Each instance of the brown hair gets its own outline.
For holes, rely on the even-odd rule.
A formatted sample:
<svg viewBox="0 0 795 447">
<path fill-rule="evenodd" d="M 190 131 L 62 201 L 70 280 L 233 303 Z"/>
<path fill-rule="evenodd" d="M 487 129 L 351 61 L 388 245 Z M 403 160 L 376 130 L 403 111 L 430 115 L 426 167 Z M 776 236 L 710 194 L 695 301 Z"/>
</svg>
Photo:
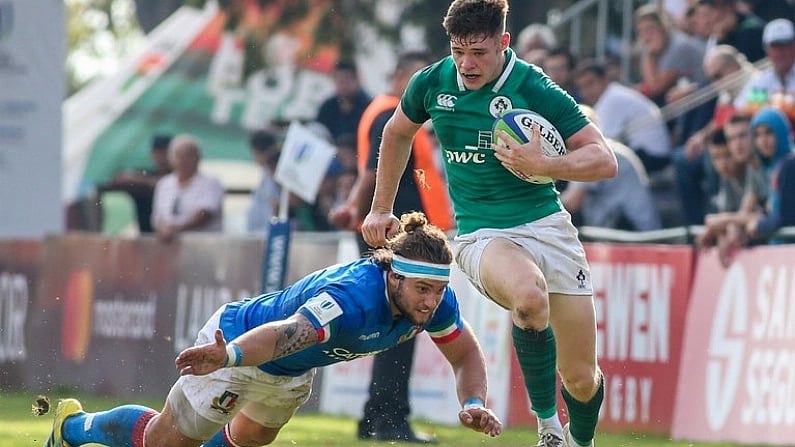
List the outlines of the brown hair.
<svg viewBox="0 0 795 447">
<path fill-rule="evenodd" d="M 401 225 L 399 233 L 389 241 L 387 247 L 375 249 L 370 255 L 375 262 L 385 268 L 390 267 L 393 254 L 397 254 L 406 258 L 421 261 L 437 264 L 450 264 L 453 260 L 452 250 L 446 235 L 442 230 L 429 223 L 424 213 L 415 211 L 403 214 L 400 219 Z"/>
<path fill-rule="evenodd" d="M 506 0 L 453 0 L 449 7 L 442 24 L 449 38 L 461 42 L 470 43 L 497 36 L 505 32 L 506 26 L 506 19 L 509 7 Z"/>
</svg>

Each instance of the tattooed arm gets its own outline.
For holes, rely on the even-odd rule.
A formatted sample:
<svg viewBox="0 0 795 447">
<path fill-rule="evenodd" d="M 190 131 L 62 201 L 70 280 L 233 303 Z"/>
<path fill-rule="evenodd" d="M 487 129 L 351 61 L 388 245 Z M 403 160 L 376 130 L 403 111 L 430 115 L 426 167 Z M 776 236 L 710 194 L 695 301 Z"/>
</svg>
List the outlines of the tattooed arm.
<svg viewBox="0 0 795 447">
<path fill-rule="evenodd" d="M 215 333 L 215 342 L 188 348 L 181 352 L 177 357 L 175 363 L 181 375 L 191 374 L 196 375 L 208 374 L 225 366 L 254 366 L 289 355 L 314 345 L 318 343 L 317 331 L 309 320 L 303 315 L 297 313 L 287 319 L 264 324 L 248 331 L 234 340 L 230 345 L 236 345 L 238 349 L 232 349 L 232 356 L 239 355 L 239 363 L 230 364 L 227 345 L 219 328 Z"/>
</svg>

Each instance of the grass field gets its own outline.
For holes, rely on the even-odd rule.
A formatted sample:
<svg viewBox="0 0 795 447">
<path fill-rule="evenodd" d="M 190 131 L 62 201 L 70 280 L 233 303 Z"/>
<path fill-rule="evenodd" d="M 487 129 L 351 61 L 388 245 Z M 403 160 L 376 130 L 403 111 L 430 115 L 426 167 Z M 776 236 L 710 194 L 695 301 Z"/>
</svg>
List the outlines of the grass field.
<svg viewBox="0 0 795 447">
<path fill-rule="evenodd" d="M 395 445 L 388 442 L 368 442 L 355 440 L 356 421 L 352 419 L 309 414 L 298 414 L 282 431 L 274 446 L 336 447 L 351 446 L 358 447 Z M 39 417 L 33 415 L 31 409 L 35 396 L 19 394 L 0 393 L 0 447 L 18 447 L 41 446 L 50 432 L 52 420 L 52 413 Z M 533 430 L 508 428 L 500 437 L 492 438 L 458 427 L 424 423 L 416 421 L 414 427 L 437 436 L 441 445 L 453 445 L 457 447 L 520 446 L 534 446 L 537 438 Z M 680 441 L 640 434 L 621 434 L 597 433 L 597 447 L 731 447 L 735 444 L 709 444 Z M 117 398 L 106 398 L 83 396 L 49 396 L 54 406 L 58 397 L 78 397 L 87 411 L 97 411 L 107 409 L 122 403 L 129 403 Z M 139 399 L 136 403 L 156 408 L 162 406 L 162 398 L 152 399 Z"/>
</svg>

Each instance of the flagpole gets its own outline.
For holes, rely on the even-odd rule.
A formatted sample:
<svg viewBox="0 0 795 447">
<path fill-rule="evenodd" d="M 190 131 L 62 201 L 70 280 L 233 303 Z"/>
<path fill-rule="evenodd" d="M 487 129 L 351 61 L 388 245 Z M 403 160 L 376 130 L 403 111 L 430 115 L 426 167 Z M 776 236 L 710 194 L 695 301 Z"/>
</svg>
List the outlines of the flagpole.
<svg viewBox="0 0 795 447">
<path fill-rule="evenodd" d="M 282 185 L 281 191 L 279 207 L 278 219 L 283 222 L 288 220 L 289 210 L 289 198 L 290 192 L 288 188 Z"/>
</svg>

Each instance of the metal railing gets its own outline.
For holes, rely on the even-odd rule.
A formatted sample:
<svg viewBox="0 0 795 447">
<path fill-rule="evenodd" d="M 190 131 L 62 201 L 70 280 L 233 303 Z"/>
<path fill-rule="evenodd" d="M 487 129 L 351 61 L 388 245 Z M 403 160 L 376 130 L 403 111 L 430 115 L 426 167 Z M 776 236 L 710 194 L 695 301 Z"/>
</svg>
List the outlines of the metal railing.
<svg viewBox="0 0 795 447">
<path fill-rule="evenodd" d="M 649 231 L 630 231 L 588 226 L 580 226 L 578 230 L 583 241 L 594 242 L 637 243 L 691 244 L 706 230 L 704 226 L 698 225 L 696 226 L 685 226 Z M 783 227 L 766 238 L 770 240 L 775 239 L 795 244 L 795 227 Z"/>
</svg>

